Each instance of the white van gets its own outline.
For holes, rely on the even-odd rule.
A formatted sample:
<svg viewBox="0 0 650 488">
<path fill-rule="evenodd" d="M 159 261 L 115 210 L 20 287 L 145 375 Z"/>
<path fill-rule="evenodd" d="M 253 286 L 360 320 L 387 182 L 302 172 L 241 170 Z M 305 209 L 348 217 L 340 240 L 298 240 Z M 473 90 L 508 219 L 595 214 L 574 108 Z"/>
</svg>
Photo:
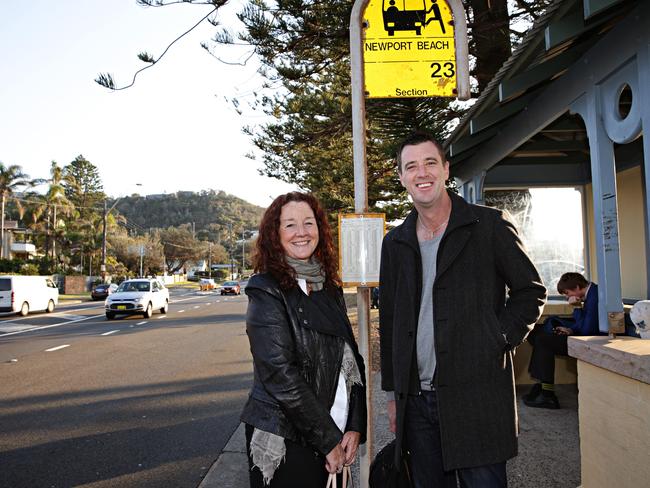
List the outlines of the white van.
<svg viewBox="0 0 650 488">
<path fill-rule="evenodd" d="M 4 276 L 0 276 L 0 312 L 16 312 L 25 317 L 31 311 L 43 311 L 52 312 L 58 303 L 59 292 L 57 287 L 50 278 L 42 276 L 31 276 L 8 275 Z"/>
</svg>

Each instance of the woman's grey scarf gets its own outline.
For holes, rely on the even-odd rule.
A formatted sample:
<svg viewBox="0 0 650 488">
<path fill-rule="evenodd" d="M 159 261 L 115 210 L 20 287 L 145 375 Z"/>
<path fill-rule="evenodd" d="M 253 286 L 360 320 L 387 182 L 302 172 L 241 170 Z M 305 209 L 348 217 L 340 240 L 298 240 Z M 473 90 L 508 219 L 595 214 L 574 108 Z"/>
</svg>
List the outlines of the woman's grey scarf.
<svg viewBox="0 0 650 488">
<path fill-rule="evenodd" d="M 287 263 L 295 270 L 297 279 L 304 279 L 310 286 L 312 291 L 317 291 L 322 290 L 326 277 L 322 269 L 321 265 L 313 256 L 308 259 L 310 260 L 300 260 L 286 256 Z"/>
</svg>

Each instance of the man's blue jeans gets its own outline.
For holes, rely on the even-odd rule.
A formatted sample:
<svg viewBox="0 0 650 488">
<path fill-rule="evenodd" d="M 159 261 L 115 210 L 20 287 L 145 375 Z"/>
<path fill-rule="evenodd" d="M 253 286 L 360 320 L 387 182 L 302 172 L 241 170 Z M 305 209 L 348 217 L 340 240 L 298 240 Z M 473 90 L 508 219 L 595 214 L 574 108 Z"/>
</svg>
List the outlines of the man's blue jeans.
<svg viewBox="0 0 650 488">
<path fill-rule="evenodd" d="M 490 465 L 461 469 L 453 471 L 443 471 L 443 465 L 436 391 L 424 391 L 418 396 L 409 396 L 407 401 L 405 425 L 406 444 L 409 454 L 411 473 L 415 488 L 456 488 L 458 481 L 460 488 L 507 488 L 506 466 L 505 462 Z"/>
</svg>

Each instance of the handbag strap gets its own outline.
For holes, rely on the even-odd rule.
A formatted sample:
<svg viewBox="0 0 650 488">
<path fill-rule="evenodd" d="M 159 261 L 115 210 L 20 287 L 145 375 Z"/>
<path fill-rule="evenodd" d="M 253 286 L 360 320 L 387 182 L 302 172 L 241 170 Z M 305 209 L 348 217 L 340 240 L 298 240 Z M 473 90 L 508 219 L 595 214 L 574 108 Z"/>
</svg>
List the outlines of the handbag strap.
<svg viewBox="0 0 650 488">
<path fill-rule="evenodd" d="M 351 466 L 344 466 L 342 472 L 343 477 L 342 480 L 342 488 L 353 488 L 354 486 L 352 478 L 351 470 Z M 326 488 L 337 488 L 337 473 L 330 473 L 328 477 Z"/>
<path fill-rule="evenodd" d="M 350 466 L 344 466 L 343 471 L 343 475 L 342 488 L 353 488 L 353 482 L 352 477 L 351 470 Z"/>
<path fill-rule="evenodd" d="M 337 488 L 337 478 L 335 473 L 330 473 L 328 479 L 327 483 L 326 488 Z"/>
</svg>

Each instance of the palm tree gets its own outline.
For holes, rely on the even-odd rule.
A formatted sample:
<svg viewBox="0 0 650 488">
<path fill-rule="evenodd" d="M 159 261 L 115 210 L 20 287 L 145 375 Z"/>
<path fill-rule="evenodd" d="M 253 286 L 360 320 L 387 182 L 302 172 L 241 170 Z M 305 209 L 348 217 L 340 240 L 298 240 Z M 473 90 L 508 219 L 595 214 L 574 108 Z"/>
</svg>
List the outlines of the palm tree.
<svg viewBox="0 0 650 488">
<path fill-rule="evenodd" d="M 48 209 L 52 208 L 52 224 L 54 236 L 52 243 L 52 257 L 56 258 L 56 247 L 58 220 L 57 219 L 57 210 L 60 210 L 62 214 L 69 216 L 74 210 L 74 206 L 70 200 L 66 197 L 64 183 L 68 180 L 64 175 L 64 171 L 62 167 L 58 166 L 56 162 L 52 161 L 51 166 L 49 184 L 48 190 L 45 195 L 45 199 L 47 203 Z M 48 249 L 49 251 L 49 232 L 48 234 Z"/>
<path fill-rule="evenodd" d="M 18 204 L 19 217 L 24 224 L 26 228 L 31 229 L 35 235 L 40 234 L 44 237 L 46 235 L 47 219 L 43 218 L 47 211 L 47 203 L 44 198 L 44 196 L 39 193 L 30 191 L 25 193 L 23 201 L 17 202 Z"/>
<path fill-rule="evenodd" d="M 4 247 L 5 242 L 4 238 L 5 218 L 5 206 L 7 199 L 13 196 L 16 190 L 25 187 L 31 186 L 34 184 L 28 175 L 22 172 L 22 167 L 18 165 L 12 165 L 6 166 L 0 161 L 0 194 L 1 198 L 0 237 L 0 259 L 4 257 Z"/>
</svg>

